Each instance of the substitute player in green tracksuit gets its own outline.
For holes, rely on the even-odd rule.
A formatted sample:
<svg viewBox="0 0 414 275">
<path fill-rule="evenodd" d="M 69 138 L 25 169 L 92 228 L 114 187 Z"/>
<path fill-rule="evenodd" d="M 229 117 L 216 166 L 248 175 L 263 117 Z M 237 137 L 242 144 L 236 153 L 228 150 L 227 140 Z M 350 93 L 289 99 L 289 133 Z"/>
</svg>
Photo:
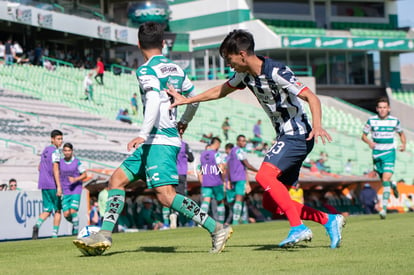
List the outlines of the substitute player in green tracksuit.
<svg viewBox="0 0 414 275">
<path fill-rule="evenodd" d="M 138 68 L 136 72 L 142 95 L 144 110 L 144 120 L 140 131 L 135 138 L 128 143 L 127 149 L 134 152 L 115 170 L 109 182 L 108 200 L 101 231 L 84 238 L 74 240 L 74 244 L 86 255 L 99 255 L 112 245 L 112 230 L 124 206 L 125 200 L 125 186 L 129 183 L 139 179 L 146 180 L 148 188 L 152 188 L 161 204 L 183 214 L 204 228 L 212 235 L 212 253 L 219 253 L 224 249 L 226 241 L 232 235 L 232 227 L 225 228 L 206 213 L 193 201 L 183 195 L 176 193 L 174 186 L 178 184 L 177 155 L 181 146 L 180 136 L 184 133 L 188 123 L 192 118 L 196 110 L 197 104 L 189 105 L 177 125 L 176 122 L 176 108 L 170 108 L 174 100 L 166 91 L 171 85 L 183 95 L 189 97 L 194 96 L 194 86 L 181 68 L 169 59 L 162 55 L 162 49 L 165 44 L 163 26 L 154 22 L 146 22 L 140 26 L 138 33 L 138 45 L 145 59 L 145 63 Z"/>
<path fill-rule="evenodd" d="M 378 99 L 376 109 L 377 113 L 378 114 L 369 118 L 363 129 L 362 140 L 373 150 L 372 153 L 374 168 L 379 175 L 381 179 L 383 187 L 383 207 L 379 214 L 380 214 L 381 219 L 385 219 L 388 202 L 390 196 L 391 186 L 393 189 L 395 197 L 398 197 L 398 193 L 397 186 L 391 184 L 391 178 L 394 172 L 394 168 L 396 156 L 396 147 L 394 139 L 395 132 L 398 133 L 401 141 L 400 151 L 405 151 L 406 143 L 406 137 L 401 127 L 400 122 L 397 118 L 390 115 L 390 106 L 388 98 L 383 97 Z M 372 139 L 367 138 L 370 132 Z"/>
</svg>

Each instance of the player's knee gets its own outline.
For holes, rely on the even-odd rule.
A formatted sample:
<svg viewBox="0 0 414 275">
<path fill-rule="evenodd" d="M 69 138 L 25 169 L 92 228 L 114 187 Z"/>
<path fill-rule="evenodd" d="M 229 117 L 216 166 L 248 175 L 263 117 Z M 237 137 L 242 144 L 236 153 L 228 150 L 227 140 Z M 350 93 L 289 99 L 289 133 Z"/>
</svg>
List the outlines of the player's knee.
<svg viewBox="0 0 414 275">
<path fill-rule="evenodd" d="M 259 170 L 256 175 L 256 181 L 261 185 L 269 179 L 275 179 L 281 174 L 281 170 L 277 167 L 270 163 L 264 162 L 263 162 Z"/>
</svg>

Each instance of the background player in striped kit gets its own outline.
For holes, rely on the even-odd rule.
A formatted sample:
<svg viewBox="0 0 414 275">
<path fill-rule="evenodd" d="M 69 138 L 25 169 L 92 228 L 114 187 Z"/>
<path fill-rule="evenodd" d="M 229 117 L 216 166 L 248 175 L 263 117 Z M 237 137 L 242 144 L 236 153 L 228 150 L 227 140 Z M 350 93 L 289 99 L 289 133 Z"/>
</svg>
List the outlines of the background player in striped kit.
<svg viewBox="0 0 414 275">
<path fill-rule="evenodd" d="M 401 127 L 400 122 L 397 118 L 390 115 L 391 108 L 390 107 L 388 98 L 383 97 L 378 99 L 376 110 L 378 114 L 369 118 L 363 129 L 362 140 L 369 145 L 372 150 L 372 153 L 374 168 L 381 179 L 383 187 L 383 202 L 382 210 L 378 213 L 382 219 L 386 219 L 386 213 L 388 202 L 390 195 L 390 189 L 393 188 L 395 197 L 399 197 L 397 186 L 391 183 L 391 178 L 393 174 L 396 156 L 395 140 L 394 139 L 395 131 L 399 135 L 401 143 L 400 147 L 400 151 L 405 151 L 406 143 L 406 137 Z M 370 132 L 372 139 L 367 138 Z"/>
<path fill-rule="evenodd" d="M 307 241 L 312 239 L 313 235 L 310 229 L 303 224 L 302 220 L 311 220 L 324 225 L 331 240 L 330 247 L 335 248 L 340 247 L 342 228 L 345 223 L 344 217 L 340 215 L 330 215 L 294 201 L 290 197 L 287 187 L 291 185 L 297 181 L 302 163 L 313 148 L 314 142 L 321 138 L 323 143 L 331 140 L 330 135 L 323 129 L 321 121 L 322 115 L 320 100 L 310 89 L 296 79 L 292 71 L 285 65 L 269 58 L 258 56 L 254 53 L 254 40 L 252 34 L 243 30 L 234 30 L 226 36 L 219 49 L 221 55 L 225 60 L 235 71 L 233 77 L 223 84 L 212 88 L 192 98 L 185 98 L 175 91 L 173 86 L 169 86 L 169 93 L 176 99 L 172 106 L 219 99 L 239 89 L 249 88 L 256 97 L 273 124 L 277 135 L 277 139 L 273 147 L 268 151 L 262 164 L 256 176 L 257 181 L 265 191 L 263 195 L 263 204 L 265 208 L 273 213 L 284 213 L 288 219 L 291 227 L 287 238 L 280 243 L 279 247 L 290 247 L 301 241 Z M 312 114 L 312 126 L 310 125 L 299 98 L 308 103 Z"/>
</svg>

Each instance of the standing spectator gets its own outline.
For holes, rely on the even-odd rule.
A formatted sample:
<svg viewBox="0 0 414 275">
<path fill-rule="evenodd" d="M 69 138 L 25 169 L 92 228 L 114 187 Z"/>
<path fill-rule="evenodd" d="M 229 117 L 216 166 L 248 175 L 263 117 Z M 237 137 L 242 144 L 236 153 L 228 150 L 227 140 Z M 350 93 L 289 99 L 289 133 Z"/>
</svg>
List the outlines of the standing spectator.
<svg viewBox="0 0 414 275">
<path fill-rule="evenodd" d="M 78 213 L 80 202 L 82 190 L 82 182 L 86 177 L 85 169 L 78 158 L 73 155 L 73 145 L 70 143 L 65 143 L 63 146 L 63 154 L 64 156 L 61 160 L 59 164 L 60 180 L 62 187 L 63 196 L 62 203 L 63 214 L 66 220 L 73 224 L 72 234 L 74 235 L 78 234 L 79 226 L 79 222 Z"/>
<path fill-rule="evenodd" d="M 135 116 L 138 114 L 138 108 L 137 93 L 134 93 L 130 101 L 132 111 L 132 115 Z"/>
<path fill-rule="evenodd" d="M 222 127 L 223 134 L 225 138 L 226 141 L 228 141 L 228 133 L 231 128 L 229 121 L 229 117 L 226 117 L 223 123 L 222 124 L 221 129 Z"/>
<path fill-rule="evenodd" d="M 36 48 L 34 50 L 34 54 L 33 65 L 40 65 L 42 64 L 43 50 L 41 46 L 41 44 L 37 44 Z"/>
<path fill-rule="evenodd" d="M 263 140 L 262 139 L 261 121 L 262 120 L 258 120 L 256 124 L 254 125 L 253 130 L 254 138 L 251 140 L 253 144 L 254 149 L 257 150 L 259 145 L 261 144 Z"/>
<path fill-rule="evenodd" d="M 17 58 L 21 58 L 23 55 L 23 49 L 17 41 L 15 41 L 13 45 L 13 48 L 15 53 L 15 57 Z"/>
<path fill-rule="evenodd" d="M 12 65 L 14 62 L 14 55 L 15 55 L 12 43 L 12 40 L 9 38 L 5 44 L 4 46 L 5 48 L 4 52 L 5 60 L 5 64 L 8 65 Z"/>
<path fill-rule="evenodd" d="M 342 215 L 330 215 L 294 201 L 290 197 L 286 186 L 290 186 L 297 181 L 302 163 L 313 148 L 314 142 L 321 138 L 323 143 L 333 140 L 321 125 L 322 114 L 320 100 L 310 89 L 298 80 L 287 65 L 265 57 L 256 55 L 254 51 L 255 42 L 252 34 L 244 30 L 238 29 L 229 33 L 222 43 L 219 50 L 226 63 L 230 65 L 235 71 L 234 76 L 227 81 L 191 98 L 184 98 L 170 86 L 169 93 L 175 98 L 173 106 L 219 99 L 239 89 L 249 88 L 260 103 L 272 122 L 277 135 L 277 140 L 267 154 L 256 176 L 256 180 L 265 191 L 263 195 L 263 206 L 273 213 L 284 213 L 289 220 L 290 230 L 287 238 L 280 243 L 278 247 L 291 247 L 301 241 L 306 241 L 312 239 L 313 235 L 311 230 L 303 224 L 302 219 L 314 221 L 324 226 L 331 240 L 330 247 L 335 248 L 340 247 L 342 228 L 346 221 Z M 300 98 L 309 104 L 312 115 L 312 127 L 303 108 Z"/>
<path fill-rule="evenodd" d="M 96 69 L 95 67 L 96 72 L 95 79 L 100 85 L 104 85 L 103 79 L 104 73 L 104 64 L 101 57 L 99 57 L 97 58 Z M 98 77 L 101 80 L 99 81 L 98 82 Z"/>
<path fill-rule="evenodd" d="M 233 219 L 232 224 L 235 225 L 239 224 L 239 221 L 242 213 L 244 197 L 246 192 L 246 185 L 248 180 L 247 175 L 247 169 L 255 172 L 259 171 L 249 163 L 247 159 L 247 155 L 244 149 L 247 143 L 245 135 L 238 135 L 236 142 L 236 146 L 233 147 L 230 152 L 227 160 L 228 174 L 231 186 L 227 191 L 227 202 L 233 205 Z"/>
<path fill-rule="evenodd" d="M 1 40 L 0 42 L 0 65 L 4 63 L 5 57 L 5 46 Z"/>
<path fill-rule="evenodd" d="M 378 201 L 377 198 L 377 194 L 375 190 L 370 187 L 372 186 L 368 183 L 365 183 L 363 188 L 360 193 L 360 201 L 365 214 L 374 214 L 378 212 L 376 209 L 376 205 Z"/>
<path fill-rule="evenodd" d="M 254 125 L 253 130 L 254 137 L 257 138 L 261 139 L 262 137 L 261 122 L 261 120 L 258 120 L 256 124 Z"/>
<path fill-rule="evenodd" d="M 89 72 L 85 77 L 83 83 L 84 90 L 85 94 L 85 100 L 93 101 L 93 83 L 92 78 L 93 72 Z"/>
<path fill-rule="evenodd" d="M 390 115 L 391 108 L 390 107 L 388 98 L 382 97 L 377 100 L 377 105 L 376 107 L 377 115 L 370 117 L 364 126 L 361 139 L 372 149 L 372 157 L 375 171 L 377 172 L 382 182 L 383 190 L 382 209 L 379 213 L 381 219 L 385 219 L 386 217 L 388 201 L 389 200 L 391 188 L 393 188 L 394 196 L 398 199 L 398 192 L 396 185 L 392 185 L 391 180 L 394 170 L 396 155 L 396 147 L 394 141 L 394 137 L 395 133 L 398 133 L 401 142 L 400 149 L 401 152 L 405 151 L 406 145 L 406 137 L 401 127 L 399 119 Z M 372 139 L 367 138 L 370 132 Z"/>
<path fill-rule="evenodd" d="M 12 178 L 9 181 L 9 190 L 12 191 L 20 191 L 21 189 L 17 187 L 17 183 L 16 179 Z"/>
<path fill-rule="evenodd" d="M 58 130 L 53 130 L 51 133 L 51 145 L 47 146 L 42 152 L 39 167 L 39 175 L 38 188 L 41 189 L 43 204 L 43 211 L 40 215 L 36 223 L 33 227 L 32 239 L 37 239 L 39 229 L 45 220 L 49 217 L 52 212 L 54 212 L 53 232 L 52 237 L 57 239 L 57 236 L 61 219 L 61 211 L 62 207 L 61 202 L 62 190 L 60 182 L 59 161 L 60 163 L 60 153 L 59 149 L 63 141 L 63 133 Z"/>
<path fill-rule="evenodd" d="M 201 208 L 208 214 L 211 200 L 215 199 L 217 203 L 217 217 L 219 222 L 224 224 L 225 214 L 224 197 L 225 199 L 223 184 L 225 169 L 225 158 L 218 151 L 222 141 L 217 137 L 213 137 L 205 150 L 201 152 L 200 163 L 199 179 L 201 183 L 201 189 L 202 201 Z"/>
</svg>

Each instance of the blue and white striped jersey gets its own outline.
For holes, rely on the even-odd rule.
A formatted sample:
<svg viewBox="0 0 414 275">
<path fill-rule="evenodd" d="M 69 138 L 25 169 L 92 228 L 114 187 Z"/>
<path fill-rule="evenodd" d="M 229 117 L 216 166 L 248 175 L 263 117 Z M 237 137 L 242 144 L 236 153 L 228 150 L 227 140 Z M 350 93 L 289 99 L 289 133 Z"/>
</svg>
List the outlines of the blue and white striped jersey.
<svg viewBox="0 0 414 275">
<path fill-rule="evenodd" d="M 235 73 L 231 79 L 227 83 L 231 88 L 243 89 L 247 87 L 252 91 L 269 117 L 275 129 L 278 136 L 285 135 L 300 135 L 309 133 L 312 129 L 303 107 L 297 96 L 307 87 L 297 80 L 293 72 L 285 65 L 269 58 L 258 56 L 263 62 L 261 74 L 255 77 L 247 73 Z"/>
</svg>

